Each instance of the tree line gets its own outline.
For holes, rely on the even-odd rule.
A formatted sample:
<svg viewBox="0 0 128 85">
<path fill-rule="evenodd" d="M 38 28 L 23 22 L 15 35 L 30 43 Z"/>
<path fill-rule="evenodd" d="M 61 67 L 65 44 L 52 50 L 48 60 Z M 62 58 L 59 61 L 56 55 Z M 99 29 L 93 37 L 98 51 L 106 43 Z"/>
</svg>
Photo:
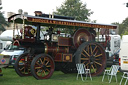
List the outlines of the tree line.
<svg viewBox="0 0 128 85">
<path fill-rule="evenodd" d="M 121 23 L 115 22 L 117 23 L 113 23 L 116 24 L 118 26 L 119 30 L 118 34 L 122 36 L 123 35 L 128 35 L 128 17 L 126 17 L 125 20 L 124 19 Z"/>
<path fill-rule="evenodd" d="M 5 31 L 5 26 L 8 26 L 8 24 L 4 17 L 2 12 L 0 11 L 0 31 Z M 3 8 L 1 6 L 0 10 Z"/>
</svg>

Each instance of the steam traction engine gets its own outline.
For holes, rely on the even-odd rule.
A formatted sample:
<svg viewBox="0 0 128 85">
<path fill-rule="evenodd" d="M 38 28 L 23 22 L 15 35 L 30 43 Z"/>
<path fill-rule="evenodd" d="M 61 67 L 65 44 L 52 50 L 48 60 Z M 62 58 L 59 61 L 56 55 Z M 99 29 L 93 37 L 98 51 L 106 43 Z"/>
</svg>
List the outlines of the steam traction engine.
<svg viewBox="0 0 128 85">
<path fill-rule="evenodd" d="M 106 56 L 105 50 L 109 41 L 109 37 L 108 30 L 111 29 L 115 29 L 118 27 L 114 25 L 110 25 L 91 23 L 87 23 L 83 21 L 78 21 L 72 19 L 74 18 L 71 17 L 61 16 L 55 15 L 53 16 L 49 15 L 40 13 L 42 12 L 36 11 L 34 16 L 16 14 L 10 17 L 9 17 L 8 21 L 13 23 L 14 24 L 13 29 L 13 33 L 14 45 L 26 47 L 26 52 L 20 56 L 18 58 L 15 63 L 15 69 L 16 73 L 20 76 L 27 76 L 32 75 L 37 79 L 46 79 L 51 77 L 54 71 L 54 69 L 60 70 L 65 73 L 69 73 L 76 72 L 76 69 L 75 64 L 78 63 L 84 63 L 86 67 L 90 69 L 91 71 L 92 76 L 96 76 L 101 74 L 103 71 L 106 65 L 106 61 L 107 57 Z M 21 24 L 23 25 L 18 35 L 15 35 L 16 27 L 16 22 L 17 24 Z M 100 33 L 101 30 L 102 36 L 106 36 L 106 40 L 103 42 L 99 42 L 99 38 L 98 36 Z M 62 28 L 66 31 L 65 33 L 61 33 L 60 30 L 58 31 L 54 29 L 58 29 Z M 67 31 L 72 29 L 73 34 L 69 35 L 70 34 L 66 34 Z M 42 29 L 44 29 L 47 28 L 47 31 L 44 33 L 42 33 Z M 96 28 L 98 29 L 96 32 Z M 103 30 L 100 28 L 104 28 Z"/>
</svg>

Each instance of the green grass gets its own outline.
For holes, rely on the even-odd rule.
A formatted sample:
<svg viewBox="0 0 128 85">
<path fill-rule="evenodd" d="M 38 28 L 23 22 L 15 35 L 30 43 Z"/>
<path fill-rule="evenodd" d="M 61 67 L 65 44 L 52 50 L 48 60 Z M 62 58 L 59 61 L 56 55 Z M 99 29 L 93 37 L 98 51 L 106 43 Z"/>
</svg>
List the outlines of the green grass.
<svg viewBox="0 0 128 85">
<path fill-rule="evenodd" d="M 112 85 L 119 85 L 119 83 L 121 79 L 122 74 L 120 71 L 118 74 L 118 83 L 116 83 L 115 78 L 114 76 L 112 80 L 113 81 L 109 84 L 107 79 L 107 75 L 105 78 L 103 83 L 102 80 L 101 82 L 102 78 L 103 75 L 95 77 L 92 77 L 93 80 L 91 81 L 89 77 L 88 78 L 87 80 L 83 82 L 80 77 L 78 78 L 80 79 L 76 80 L 76 75 L 78 74 L 74 73 L 76 74 L 65 74 L 60 71 L 55 71 L 51 78 L 50 79 L 40 80 L 36 80 L 33 76 L 23 77 L 18 76 L 13 68 L 9 68 L 5 69 L 3 67 L 2 71 L 3 69 L 3 76 L 0 76 L 0 85 L 109 85 L 107 84 Z M 123 85 L 125 81 L 123 81 L 122 85 Z"/>
</svg>

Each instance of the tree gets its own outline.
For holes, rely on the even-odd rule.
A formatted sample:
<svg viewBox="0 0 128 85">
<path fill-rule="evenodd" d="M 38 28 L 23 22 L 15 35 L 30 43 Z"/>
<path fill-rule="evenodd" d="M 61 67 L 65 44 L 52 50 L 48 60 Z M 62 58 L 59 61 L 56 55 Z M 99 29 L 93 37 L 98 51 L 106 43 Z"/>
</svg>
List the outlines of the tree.
<svg viewBox="0 0 128 85">
<path fill-rule="evenodd" d="M 88 17 L 92 14 L 94 13 L 90 11 L 92 10 L 86 8 L 86 4 L 84 4 L 79 0 L 65 0 L 65 2 L 60 6 L 62 7 L 57 7 L 56 12 L 54 12 L 54 14 L 66 16 L 71 16 L 75 18 L 77 20 L 86 21 L 90 21 L 90 19 Z"/>
<path fill-rule="evenodd" d="M 121 33 L 121 37 L 123 35 L 128 35 L 128 31 L 125 31 L 122 35 Z"/>
<path fill-rule="evenodd" d="M 126 34 L 127 31 L 128 33 L 128 17 L 124 20 L 123 21 L 119 26 L 120 33 L 121 35 Z"/>
<path fill-rule="evenodd" d="M 5 26 L 8 26 L 8 24 L 4 17 L 2 12 L 0 11 L 0 31 L 4 31 L 5 30 Z M 0 9 L 1 11 L 2 7 L 0 7 Z"/>
<path fill-rule="evenodd" d="M 126 19 L 125 17 L 125 21 L 124 19 L 122 23 L 116 23 L 118 22 L 114 23 L 112 23 L 118 25 L 119 31 L 119 35 L 122 35 L 120 36 L 128 34 L 128 16 Z"/>
</svg>

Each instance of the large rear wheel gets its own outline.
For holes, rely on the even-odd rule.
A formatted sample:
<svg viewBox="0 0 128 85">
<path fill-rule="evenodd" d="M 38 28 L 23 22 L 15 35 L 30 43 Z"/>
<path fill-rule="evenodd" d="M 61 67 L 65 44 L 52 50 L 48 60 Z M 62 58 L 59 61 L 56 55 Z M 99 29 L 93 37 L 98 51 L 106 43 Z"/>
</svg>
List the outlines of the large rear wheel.
<svg viewBox="0 0 128 85">
<path fill-rule="evenodd" d="M 107 60 L 104 48 L 98 43 L 94 42 L 86 42 L 80 45 L 82 46 L 79 46 L 78 51 L 76 55 L 76 63 L 84 63 L 86 67 L 86 68 L 90 69 L 92 76 L 96 76 L 101 74 L 104 70 L 106 66 L 106 58 Z"/>
<path fill-rule="evenodd" d="M 40 79 L 47 79 L 51 77 L 54 71 L 54 69 L 55 65 L 53 60 L 51 56 L 47 54 L 40 54 L 36 56 L 33 60 L 31 64 L 31 72 L 34 77 L 39 80 Z"/>
</svg>

